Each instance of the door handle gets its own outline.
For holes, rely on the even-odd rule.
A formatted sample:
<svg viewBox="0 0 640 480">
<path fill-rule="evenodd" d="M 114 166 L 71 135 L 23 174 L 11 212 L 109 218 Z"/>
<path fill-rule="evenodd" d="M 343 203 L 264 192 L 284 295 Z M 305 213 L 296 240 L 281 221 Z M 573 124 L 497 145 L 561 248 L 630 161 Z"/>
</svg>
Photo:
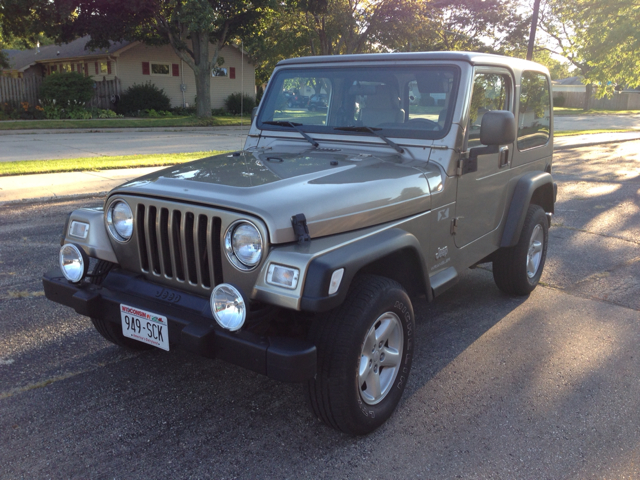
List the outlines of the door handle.
<svg viewBox="0 0 640 480">
<path fill-rule="evenodd" d="M 506 147 L 501 147 L 499 153 L 499 168 L 502 168 L 509 165 L 509 148 L 505 146 Z"/>
</svg>

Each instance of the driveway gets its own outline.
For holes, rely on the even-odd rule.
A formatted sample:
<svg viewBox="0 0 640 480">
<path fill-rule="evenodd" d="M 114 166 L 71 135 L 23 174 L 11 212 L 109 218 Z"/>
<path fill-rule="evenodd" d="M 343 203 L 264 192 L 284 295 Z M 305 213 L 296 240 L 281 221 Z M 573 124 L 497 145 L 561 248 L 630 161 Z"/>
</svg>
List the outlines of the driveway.
<svg viewBox="0 0 640 480">
<path fill-rule="evenodd" d="M 104 342 L 85 317 L 43 298 L 39 275 L 56 264 L 60 230 L 68 212 L 83 205 L 100 205 L 101 199 L 42 204 L 0 206 L 0 470 L 2 478 L 248 478 L 317 478 L 534 479 L 640 478 L 640 258 L 637 247 L 640 236 L 640 141 L 616 145 L 562 150 L 554 155 L 554 176 L 560 187 L 542 284 L 528 297 L 512 298 L 498 292 L 488 266 L 464 272 L 460 283 L 430 304 L 416 300 L 416 345 L 413 368 L 403 400 L 389 422 L 366 438 L 347 437 L 324 426 L 307 410 L 300 385 L 279 383 L 225 363 L 193 356 L 180 350 L 131 353 Z"/>
</svg>

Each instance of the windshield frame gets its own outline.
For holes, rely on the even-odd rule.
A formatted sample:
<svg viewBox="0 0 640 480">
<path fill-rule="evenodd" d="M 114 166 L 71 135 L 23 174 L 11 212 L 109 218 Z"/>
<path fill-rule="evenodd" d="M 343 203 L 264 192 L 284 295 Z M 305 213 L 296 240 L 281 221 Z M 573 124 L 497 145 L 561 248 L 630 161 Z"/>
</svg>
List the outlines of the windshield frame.
<svg viewBox="0 0 640 480">
<path fill-rule="evenodd" d="M 407 74 L 418 71 L 439 71 L 446 70 L 454 74 L 448 99 L 446 115 L 442 129 L 438 130 L 415 129 L 409 128 L 394 128 L 384 125 L 375 128 L 377 134 L 387 137 L 426 140 L 437 140 L 446 137 L 452 128 L 453 117 L 458 99 L 462 72 L 461 67 L 454 63 L 439 61 L 424 61 L 402 65 L 394 64 L 373 65 L 343 64 L 305 65 L 295 65 L 277 68 L 271 79 L 254 124 L 259 130 L 279 132 L 292 131 L 294 127 L 271 125 L 265 122 L 274 121 L 275 106 L 284 85 L 284 80 L 295 76 L 304 77 L 317 76 L 315 77 L 329 76 L 345 78 L 344 71 L 353 71 L 354 76 L 362 76 L 368 71 L 392 75 L 406 70 Z M 343 136 L 374 136 L 372 132 L 351 130 L 341 130 L 342 127 L 349 127 L 358 125 L 316 125 L 304 124 L 296 126 L 296 130 L 310 133 Z M 403 107 L 408 100 L 402 94 Z M 411 113 L 405 113 L 405 122 Z M 314 93 L 320 95 L 323 93 Z"/>
</svg>

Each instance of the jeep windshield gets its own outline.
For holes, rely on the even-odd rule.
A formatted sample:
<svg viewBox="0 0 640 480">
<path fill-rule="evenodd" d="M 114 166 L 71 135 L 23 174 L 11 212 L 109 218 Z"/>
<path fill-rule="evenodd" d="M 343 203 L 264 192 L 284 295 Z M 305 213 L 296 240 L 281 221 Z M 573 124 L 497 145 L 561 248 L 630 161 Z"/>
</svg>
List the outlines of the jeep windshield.
<svg viewBox="0 0 640 480">
<path fill-rule="evenodd" d="M 328 133 L 340 135 L 382 135 L 386 137 L 436 139 L 444 137 L 450 128 L 459 78 L 458 68 L 451 66 L 382 66 L 321 68 L 312 66 L 305 68 L 288 68 L 279 70 L 270 81 L 270 86 L 261 106 L 256 125 L 259 129 L 284 131 L 295 130 L 313 133 Z"/>
</svg>

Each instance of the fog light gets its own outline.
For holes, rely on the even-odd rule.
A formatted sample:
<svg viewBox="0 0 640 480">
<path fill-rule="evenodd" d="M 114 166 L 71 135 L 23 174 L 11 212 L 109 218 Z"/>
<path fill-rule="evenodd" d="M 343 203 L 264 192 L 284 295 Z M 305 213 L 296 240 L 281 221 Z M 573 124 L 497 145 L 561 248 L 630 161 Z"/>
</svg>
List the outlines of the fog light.
<svg viewBox="0 0 640 480">
<path fill-rule="evenodd" d="M 59 264 L 62 272 L 66 279 L 73 283 L 78 283 L 84 278 L 87 273 L 89 265 L 89 258 L 83 250 L 72 244 L 66 244 L 61 247 L 59 255 Z"/>
<path fill-rule="evenodd" d="M 299 270 L 294 268 L 274 264 L 270 264 L 268 270 L 266 279 L 267 283 L 291 289 L 295 289 L 297 286 L 299 275 Z"/>
<path fill-rule="evenodd" d="M 244 300 L 238 289 L 228 284 L 220 284 L 213 289 L 210 299 L 210 304 L 213 315 L 219 325 L 224 328 L 231 331 L 239 330 L 244 324 L 246 317 L 246 308 Z"/>
</svg>

